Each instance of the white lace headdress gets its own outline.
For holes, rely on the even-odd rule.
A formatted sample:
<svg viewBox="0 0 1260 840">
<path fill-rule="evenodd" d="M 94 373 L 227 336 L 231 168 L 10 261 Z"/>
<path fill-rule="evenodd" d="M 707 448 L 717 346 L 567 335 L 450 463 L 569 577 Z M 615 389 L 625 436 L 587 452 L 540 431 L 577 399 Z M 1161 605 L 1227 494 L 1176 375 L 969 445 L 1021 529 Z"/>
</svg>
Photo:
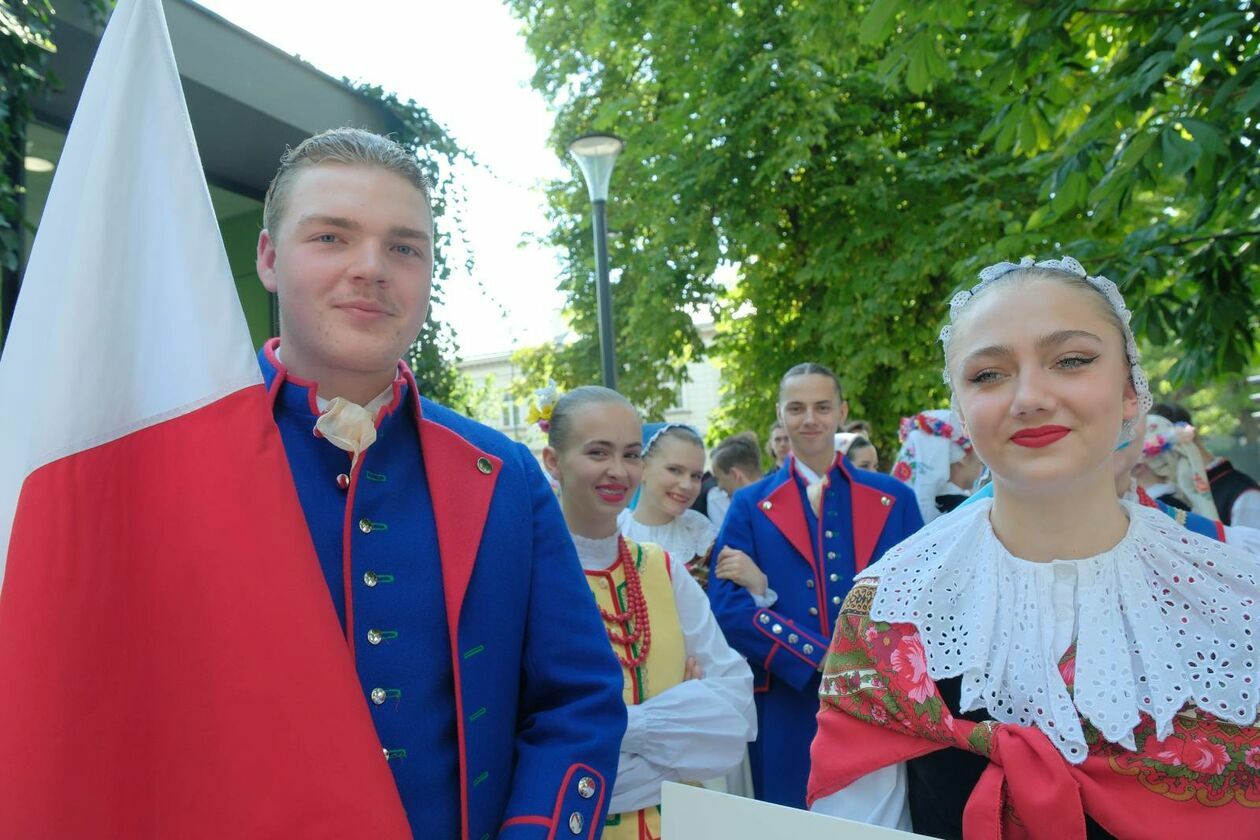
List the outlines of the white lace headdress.
<svg viewBox="0 0 1260 840">
<path fill-rule="evenodd" d="M 1116 313 L 1122 326 L 1131 380 L 1137 393 L 1139 404 L 1139 416 L 1147 413 L 1153 404 L 1149 382 L 1140 364 L 1140 356 L 1130 324 L 1132 315 L 1115 283 L 1104 276 L 1090 276 L 1079 261 L 1069 256 L 1060 258 L 1035 262 L 1031 257 L 1025 257 L 1018 263 L 1000 262 L 982 269 L 979 275 L 979 282 L 970 289 L 960 291 L 951 298 L 949 321 L 941 330 L 939 338 L 943 345 L 948 344 L 954 323 L 971 300 L 998 279 L 1010 273 L 1033 268 L 1066 274 L 1083 280 L 1099 291 Z M 943 372 L 944 382 L 953 388 L 947 364 Z"/>
</svg>

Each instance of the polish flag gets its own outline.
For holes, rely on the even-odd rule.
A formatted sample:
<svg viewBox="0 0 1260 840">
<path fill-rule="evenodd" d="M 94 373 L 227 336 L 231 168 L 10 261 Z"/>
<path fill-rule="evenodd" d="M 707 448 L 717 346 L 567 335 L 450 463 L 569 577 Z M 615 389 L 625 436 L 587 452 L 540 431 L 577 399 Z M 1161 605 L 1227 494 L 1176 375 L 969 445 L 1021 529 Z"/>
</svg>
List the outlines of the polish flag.
<svg viewBox="0 0 1260 840">
<path fill-rule="evenodd" d="M 326 591 L 261 381 L 204 180 L 159 0 L 120 0 L 105 31 L 58 167 L 0 366 L 0 797 L 0 838 L 409 838 L 411 834 Z"/>
</svg>

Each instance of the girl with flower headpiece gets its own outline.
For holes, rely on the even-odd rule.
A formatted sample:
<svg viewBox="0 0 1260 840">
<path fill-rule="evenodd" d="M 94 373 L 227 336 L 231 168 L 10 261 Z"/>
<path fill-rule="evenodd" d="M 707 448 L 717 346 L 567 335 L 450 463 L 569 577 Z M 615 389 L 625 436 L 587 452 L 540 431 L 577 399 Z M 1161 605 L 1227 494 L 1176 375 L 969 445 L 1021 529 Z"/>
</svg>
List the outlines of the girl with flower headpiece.
<svg viewBox="0 0 1260 840">
<path fill-rule="evenodd" d="M 1114 451 L 1152 403 L 1123 301 L 1114 284 L 1068 259 L 990 266 L 973 289 L 955 295 L 943 336 L 946 376 L 962 426 L 993 475 L 993 495 L 938 518 L 860 575 L 842 609 L 823 677 L 809 795 L 813 810 L 949 838 L 1260 837 L 1260 730 L 1256 726 L 1260 660 L 1254 629 L 1260 602 L 1256 560 L 1241 550 L 1181 528 L 1161 511 L 1117 498 Z"/>
<path fill-rule="evenodd" d="M 891 473 L 914 490 L 925 523 L 958 507 L 969 495 L 982 470 L 983 466 L 953 412 L 946 410 L 928 410 L 903 419 L 898 434 L 902 445 Z"/>
<path fill-rule="evenodd" d="M 612 648 L 622 666 L 628 720 L 603 838 L 607 840 L 654 840 L 660 837 L 661 782 L 715 778 L 737 766 L 756 731 L 751 672 L 745 661 L 728 646 L 710 610 L 708 599 L 681 562 L 656 545 L 621 536 L 617 521 L 640 482 L 643 471 L 641 425 L 636 411 L 620 394 L 605 388 L 587 385 L 559 397 L 548 416 L 548 444 L 543 453 L 544 466 L 559 484 L 561 506 Z"/>
<path fill-rule="evenodd" d="M 705 455 L 703 441 L 697 430 L 685 424 L 659 423 L 644 425 L 643 474 L 640 494 L 635 508 L 623 510 L 618 518 L 619 531 L 628 538 L 641 542 L 655 543 L 683 562 L 689 572 L 703 588 L 707 586 L 709 556 L 718 531 L 707 516 L 691 508 L 702 490 Z"/>
</svg>

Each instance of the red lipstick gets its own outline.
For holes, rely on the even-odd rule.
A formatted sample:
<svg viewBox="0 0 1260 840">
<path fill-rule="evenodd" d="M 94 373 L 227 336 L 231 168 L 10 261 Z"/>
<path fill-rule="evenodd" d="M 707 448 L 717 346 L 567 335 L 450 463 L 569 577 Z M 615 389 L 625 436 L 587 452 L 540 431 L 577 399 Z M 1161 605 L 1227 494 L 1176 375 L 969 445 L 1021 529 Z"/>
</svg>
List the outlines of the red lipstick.
<svg viewBox="0 0 1260 840">
<path fill-rule="evenodd" d="M 1047 425 L 1033 428 L 1021 430 L 1012 435 L 1010 439 L 1015 444 L 1030 448 L 1039 448 L 1047 446 L 1065 437 L 1071 431 L 1067 427 L 1056 425 Z"/>
</svg>

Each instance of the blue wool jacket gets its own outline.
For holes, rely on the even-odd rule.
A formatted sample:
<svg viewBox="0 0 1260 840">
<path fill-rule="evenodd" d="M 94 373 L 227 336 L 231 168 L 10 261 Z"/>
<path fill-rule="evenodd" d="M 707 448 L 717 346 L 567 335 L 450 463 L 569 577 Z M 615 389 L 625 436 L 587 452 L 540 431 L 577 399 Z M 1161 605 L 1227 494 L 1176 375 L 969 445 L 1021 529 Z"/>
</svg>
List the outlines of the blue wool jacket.
<svg viewBox="0 0 1260 840">
<path fill-rule="evenodd" d="M 754 673 L 759 725 L 758 741 L 749 747 L 757 799 L 804 809 L 810 761 L 809 749 L 816 730 L 820 673 L 840 608 L 856 574 L 923 525 L 914 495 L 904 484 L 886 475 L 856 469 L 839 455 L 831 468 L 819 518 L 813 513 L 792 456 L 779 471 L 736 492 L 713 550 L 714 559 L 726 545 L 746 552 L 764 572 L 778 600 L 761 609 L 744 587 L 711 576 L 708 590 L 714 613 L 730 645 L 747 657 Z"/>
<path fill-rule="evenodd" d="M 621 675 L 553 495 L 529 450 L 500 434 L 419 397 L 409 372 L 401 364 L 392 402 L 377 415 L 377 439 L 351 470 L 350 455 L 312 433 L 318 415 L 313 384 L 291 378 L 276 358 L 274 339 L 258 355 L 308 526 L 382 746 L 416 837 L 520 840 L 597 835 L 611 794 L 626 717 Z"/>
</svg>

